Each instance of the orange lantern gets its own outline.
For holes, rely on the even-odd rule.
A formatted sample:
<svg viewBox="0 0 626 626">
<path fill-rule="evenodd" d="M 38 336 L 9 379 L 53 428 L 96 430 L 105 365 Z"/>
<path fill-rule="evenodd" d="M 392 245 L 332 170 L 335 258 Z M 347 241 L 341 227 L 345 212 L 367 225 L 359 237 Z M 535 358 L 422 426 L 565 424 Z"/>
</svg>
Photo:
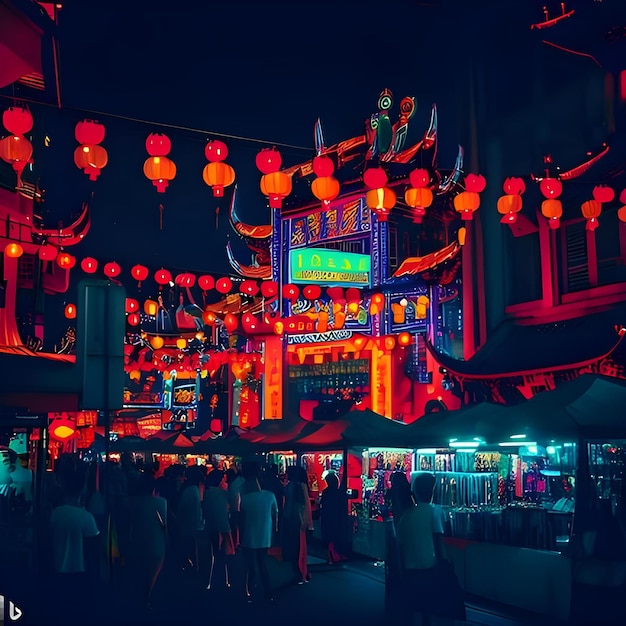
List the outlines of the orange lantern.
<svg viewBox="0 0 626 626">
<path fill-rule="evenodd" d="M 74 304 L 67 304 L 64 310 L 64 314 L 67 319 L 75 319 L 76 317 L 76 308 Z"/>
<path fill-rule="evenodd" d="M 154 185 L 159 193 L 164 193 L 170 181 L 174 179 L 177 171 L 175 163 L 165 156 L 150 156 L 145 162 L 143 168 L 144 174 Z"/>
<path fill-rule="evenodd" d="M 183 338 L 178 338 L 176 341 L 176 345 L 178 349 L 182 350 L 186 349 L 188 344 L 187 339 Z"/>
<path fill-rule="evenodd" d="M 463 191 L 454 197 L 453 203 L 456 211 L 461 214 L 461 218 L 464 220 L 473 220 L 473 213 L 480 207 L 480 195 L 476 192 Z"/>
<path fill-rule="evenodd" d="M 4 253 L 6 257 L 11 258 L 18 258 L 22 256 L 24 251 L 22 246 L 17 243 L 10 243 L 5 246 Z"/>
<path fill-rule="evenodd" d="M 598 219 L 597 219 L 601 213 L 602 207 L 602 203 L 594 199 L 584 202 L 581 206 L 582 215 L 587 219 L 586 229 L 591 231 L 596 229 L 599 224 Z"/>
<path fill-rule="evenodd" d="M 313 194 L 317 199 L 321 200 L 323 204 L 327 205 L 340 194 L 340 185 L 337 179 L 332 176 L 317 177 L 312 183 L 311 188 Z"/>
<path fill-rule="evenodd" d="M 209 310 L 205 310 L 203 313 L 202 318 L 205 324 L 209 326 L 211 326 L 215 323 L 216 317 L 215 313 Z"/>
<path fill-rule="evenodd" d="M 410 333 L 406 332 L 403 332 L 399 334 L 398 339 L 398 344 L 401 346 L 408 346 L 411 342 L 411 338 L 412 340 Z"/>
<path fill-rule="evenodd" d="M 369 311 L 371 315 L 375 315 L 379 313 L 383 309 L 385 302 L 385 296 L 380 293 L 376 293 L 371 296 L 370 302 Z"/>
<path fill-rule="evenodd" d="M 506 194 L 499 198 L 497 204 L 497 211 L 504 216 L 501 219 L 501 223 L 514 223 L 517 218 L 517 214 L 522 208 L 522 200 L 521 196 L 517 195 Z"/>
<path fill-rule="evenodd" d="M 224 325 L 228 332 L 232 332 L 237 329 L 238 325 L 238 318 L 234 315 L 229 313 L 224 316 Z"/>
<path fill-rule="evenodd" d="M 149 316 L 155 317 L 157 314 L 159 306 L 157 302 L 148 298 L 144 303 L 144 312 Z"/>
<path fill-rule="evenodd" d="M 276 208 L 280 209 L 282 206 L 282 200 L 292 192 L 292 181 L 290 176 L 281 171 L 277 171 L 265 174 L 261 177 L 260 186 L 261 191 L 264 195 L 268 196 L 270 208 Z"/>
<path fill-rule="evenodd" d="M 108 164 L 108 153 L 104 147 L 97 145 L 90 145 L 86 144 L 76 147 L 74 154 L 74 162 L 79 169 L 82 169 L 85 174 L 89 176 L 89 180 L 95 181 L 100 174 L 102 169 Z"/>
<path fill-rule="evenodd" d="M 203 171 L 203 179 L 206 184 L 212 188 L 214 197 L 222 197 L 224 194 L 224 188 L 233 184 L 235 180 L 235 171 L 231 166 L 223 162 L 219 161 L 220 162 L 211 162 L 206 165 Z"/>
<path fill-rule="evenodd" d="M 368 206 L 378 217 L 379 221 L 387 221 L 388 215 L 391 209 L 395 206 L 397 199 L 395 192 L 391 189 L 387 187 L 381 187 L 383 188 L 371 189 L 366 194 L 366 202 Z"/>
<path fill-rule="evenodd" d="M 76 258 L 65 252 L 61 252 L 63 253 L 58 254 L 56 258 L 57 263 L 61 268 L 66 269 L 70 269 L 74 267 L 76 263 Z"/>
<path fill-rule="evenodd" d="M 11 135 L 0 140 L 0 158 L 6 162 L 11 164 L 13 168 L 17 173 L 19 178 L 26 165 L 31 159 L 33 151 L 32 145 L 28 139 L 20 135 Z"/>
<path fill-rule="evenodd" d="M 385 349 L 390 351 L 394 349 L 396 342 L 395 338 L 392 336 L 388 336 L 384 338 L 384 345 Z"/>
<path fill-rule="evenodd" d="M 163 347 L 164 343 L 164 339 L 159 336 L 155 336 L 150 338 L 150 345 L 151 345 L 153 349 L 157 350 Z"/>
<path fill-rule="evenodd" d="M 548 224 L 551 229 L 557 229 L 560 225 L 560 219 L 563 213 L 561 200 L 556 199 L 547 199 L 542 202 L 541 209 L 542 215 L 548 219 Z"/>
<path fill-rule="evenodd" d="M 409 187 L 405 193 L 405 201 L 407 205 L 413 208 L 413 222 L 420 224 L 426 212 L 425 209 L 432 205 L 433 199 L 433 194 L 431 190 L 426 187 Z"/>
<path fill-rule="evenodd" d="M 81 260 L 81 268 L 85 273 L 92 274 L 97 271 L 98 264 L 97 260 L 89 257 L 87 257 Z"/>
</svg>

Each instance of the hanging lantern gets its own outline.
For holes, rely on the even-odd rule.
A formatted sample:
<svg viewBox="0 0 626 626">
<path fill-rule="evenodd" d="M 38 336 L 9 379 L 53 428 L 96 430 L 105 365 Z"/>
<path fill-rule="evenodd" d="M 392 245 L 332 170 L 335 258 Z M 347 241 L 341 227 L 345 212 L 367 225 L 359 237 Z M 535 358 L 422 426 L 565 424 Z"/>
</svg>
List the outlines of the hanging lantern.
<svg viewBox="0 0 626 626">
<path fill-rule="evenodd" d="M 16 243 L 10 243 L 5 246 L 4 253 L 6 257 L 11 258 L 18 258 L 22 256 L 24 252 L 23 248 L 20 244 Z"/>
<path fill-rule="evenodd" d="M 76 431 L 75 422 L 66 417 L 58 417 L 53 419 L 49 426 L 49 434 L 51 438 L 61 442 L 75 435 Z M 59 414 L 63 416 L 68 414 Z"/>
<path fill-rule="evenodd" d="M 296 285 L 292 284 L 285 284 L 282 288 L 282 294 L 283 298 L 290 300 L 291 302 L 295 302 L 298 298 L 299 294 L 299 289 Z"/>
<path fill-rule="evenodd" d="M 138 313 L 129 313 L 127 317 L 127 321 L 130 326 L 138 326 L 140 323 L 140 317 Z"/>
<path fill-rule="evenodd" d="M 67 319 L 75 319 L 76 317 L 76 306 L 73 304 L 67 304 L 64 310 L 64 314 Z"/>
<path fill-rule="evenodd" d="M 620 202 L 623 206 L 619 208 L 617 213 L 618 217 L 621 222 L 626 222 L 626 189 L 623 189 L 619 197 Z"/>
<path fill-rule="evenodd" d="M 271 280 L 267 280 L 262 282 L 261 287 L 261 293 L 264 298 L 273 298 L 277 296 L 278 292 L 278 285 L 276 281 Z"/>
<path fill-rule="evenodd" d="M 371 296 L 370 302 L 369 311 L 371 315 L 375 315 L 381 312 L 384 306 L 385 302 L 385 296 L 380 293 L 376 293 Z"/>
<path fill-rule="evenodd" d="M 343 287 L 333 286 L 335 287 L 328 287 L 326 290 L 327 295 L 333 302 L 333 303 L 342 305 L 345 304 L 345 296 Z"/>
<path fill-rule="evenodd" d="M 582 203 L 581 208 L 582 215 L 586 218 L 587 222 L 586 226 L 586 230 L 593 231 L 598 227 L 599 223 L 597 218 L 600 216 L 602 209 L 602 203 L 594 199 Z"/>
<path fill-rule="evenodd" d="M 503 189 L 506 194 L 498 199 L 497 206 L 498 211 L 502 216 L 501 223 L 514 223 L 517 219 L 517 214 L 522 208 L 522 200 L 521 195 L 525 190 L 525 184 L 522 178 L 508 178 L 504 180 Z"/>
<path fill-rule="evenodd" d="M 314 158 L 312 164 L 313 170 L 317 177 L 323 178 L 332 176 L 334 172 L 334 164 L 331 158 L 325 155 L 319 155 Z"/>
<path fill-rule="evenodd" d="M 324 205 L 327 205 L 339 195 L 340 191 L 340 185 L 338 180 L 332 176 L 328 176 L 324 177 L 318 177 L 312 182 L 311 189 L 313 194 L 317 199 L 321 200 Z"/>
<path fill-rule="evenodd" d="M 373 190 L 385 187 L 388 181 L 388 176 L 383 168 L 377 167 L 379 168 L 370 168 L 365 171 L 363 175 L 363 181 L 366 187 Z"/>
<path fill-rule="evenodd" d="M 58 252 L 57 248 L 51 245 L 45 244 L 39 248 L 38 254 L 40 259 L 44 261 L 52 261 L 56 259 Z"/>
<path fill-rule="evenodd" d="M 103 269 L 103 273 L 109 278 L 115 278 L 121 274 L 121 269 L 120 265 L 115 262 L 106 263 Z"/>
<path fill-rule="evenodd" d="M 505 194 L 510 195 L 522 195 L 525 191 L 525 184 L 523 179 L 518 177 L 509 177 L 504 180 L 503 186 L 503 190 Z"/>
<path fill-rule="evenodd" d="M 13 169 L 18 173 L 18 179 L 32 156 L 33 150 L 32 145 L 28 139 L 20 135 L 10 135 L 0 140 L 0 158 L 6 162 L 12 165 Z"/>
<path fill-rule="evenodd" d="M 170 181 L 174 179 L 177 171 L 175 163 L 165 156 L 151 156 L 145 161 L 143 169 L 145 175 L 153 184 L 159 193 L 164 193 Z"/>
<path fill-rule="evenodd" d="M 232 283 L 231 279 L 227 277 L 223 277 L 218 280 L 215 285 L 215 289 L 221 294 L 225 294 L 229 293 L 232 289 Z"/>
<path fill-rule="evenodd" d="M 195 285 L 196 279 L 195 275 L 193 273 L 185 272 L 177 275 L 174 279 L 174 284 L 180 287 L 189 288 L 193 287 Z"/>
<path fill-rule="evenodd" d="M 145 280 L 148 276 L 149 272 L 148 268 L 142 265 L 138 264 L 132 267 L 130 272 L 132 278 L 138 282 L 138 288 L 141 288 L 141 282 Z"/>
<path fill-rule="evenodd" d="M 270 208 L 276 208 L 280 209 L 282 206 L 282 200 L 292 192 L 292 180 L 290 176 L 281 171 L 264 174 L 261 178 L 260 184 L 261 192 L 268 197 Z"/>
<path fill-rule="evenodd" d="M 255 297 L 259 292 L 259 286 L 256 281 L 252 280 L 244 280 L 240 285 L 240 293 L 250 296 Z"/>
<path fill-rule="evenodd" d="M 594 200 L 603 204 L 608 203 L 613 201 L 615 197 L 615 192 L 612 188 L 605 185 L 598 185 L 593 188 L 592 193 Z"/>
<path fill-rule="evenodd" d="M 274 173 L 279 171 L 282 164 L 282 158 L 279 151 L 274 148 L 267 148 L 261 150 L 256 156 L 255 160 L 257 169 L 264 175 Z"/>
<path fill-rule="evenodd" d="M 465 177 L 465 190 L 471 192 L 476 193 L 480 193 L 485 190 L 486 185 L 486 181 L 483 175 L 470 174 Z"/>
<path fill-rule="evenodd" d="M 11 133 L 17 135 L 24 135 L 32 129 L 33 125 L 33 119 L 29 110 L 22 107 L 10 107 L 2 113 L 2 121 L 5 128 Z"/>
<path fill-rule="evenodd" d="M 98 261 L 90 257 L 87 257 L 81 260 L 81 268 L 84 272 L 88 274 L 92 274 L 96 272 L 98 267 Z"/>
<path fill-rule="evenodd" d="M 198 277 L 198 286 L 202 289 L 203 293 L 212 289 L 215 285 L 215 281 L 213 277 L 209 275 L 202 275 Z"/>
<path fill-rule="evenodd" d="M 213 189 L 213 197 L 223 197 L 224 193 L 224 188 L 231 185 L 235 180 L 235 170 L 229 165 L 222 162 L 211 162 L 204 167 L 203 174 L 203 179 L 205 183 Z"/>
<path fill-rule="evenodd" d="M 157 314 L 159 306 L 157 301 L 151 300 L 152 299 L 148 299 L 144 301 L 144 310 L 145 314 L 151 317 L 155 317 Z"/>
<path fill-rule="evenodd" d="M 130 313 L 137 312 L 139 309 L 139 304 L 137 300 L 132 298 L 126 298 L 125 301 L 125 311 L 126 313 Z"/>
<path fill-rule="evenodd" d="M 211 140 L 206 143 L 205 149 L 205 155 L 208 161 L 213 162 L 222 162 L 227 158 L 228 154 L 228 148 L 226 144 L 220 140 Z"/>
<path fill-rule="evenodd" d="M 156 350 L 158 350 L 163 347 L 164 343 L 164 339 L 160 336 L 153 336 L 155 337 L 151 337 L 149 341 L 152 348 Z"/>
<path fill-rule="evenodd" d="M 399 334 L 398 339 L 398 345 L 403 346 L 408 346 L 411 342 L 411 337 L 410 333 L 406 332 L 403 332 Z"/>
<path fill-rule="evenodd" d="M 216 317 L 215 313 L 209 310 L 205 310 L 203 313 L 202 317 L 203 321 L 206 325 L 211 326 L 215 323 Z"/>
<path fill-rule="evenodd" d="M 546 199 L 542 202 L 541 209 L 542 215 L 548 219 L 548 224 L 551 229 L 557 229 L 560 225 L 560 219 L 563 213 L 561 201 L 557 199 L 562 192 L 562 185 L 560 179 L 547 177 L 540 181 L 540 191 Z"/>
<path fill-rule="evenodd" d="M 384 338 L 384 345 L 385 349 L 389 351 L 393 350 L 396 344 L 396 339 L 392 336 L 388 336 Z"/>
<path fill-rule="evenodd" d="M 429 183 L 431 178 L 430 173 L 427 169 L 422 168 L 418 168 L 410 172 L 409 179 L 411 187 L 419 189 L 426 188 Z"/>
<path fill-rule="evenodd" d="M 305 298 L 309 300 L 309 301 L 313 301 L 319 299 L 321 295 L 321 287 L 318 285 L 309 285 L 304 288 L 302 292 Z"/>
<path fill-rule="evenodd" d="M 213 418 L 210 422 L 209 427 L 210 431 L 215 434 L 219 434 L 223 431 L 222 420 L 219 418 Z"/>
<path fill-rule="evenodd" d="M 68 253 L 64 252 L 58 254 L 56 258 L 57 263 L 61 268 L 66 269 L 71 269 L 75 266 L 76 262 L 76 258 Z"/>
<path fill-rule="evenodd" d="M 387 221 L 390 210 L 395 206 L 397 198 L 395 192 L 391 189 L 387 187 L 382 187 L 380 188 L 372 189 L 366 193 L 366 202 L 368 206 L 378 217 L 379 221 Z"/>
<path fill-rule="evenodd" d="M 155 272 L 154 277 L 155 282 L 160 286 L 164 286 L 172 282 L 172 276 L 169 270 L 162 268 Z"/>
<path fill-rule="evenodd" d="M 229 313 L 224 316 L 224 325 L 228 332 L 231 333 L 238 328 L 238 318 L 234 315 Z"/>
<path fill-rule="evenodd" d="M 473 220 L 473 213 L 480 207 L 480 197 L 479 193 L 483 191 L 486 185 L 485 178 L 481 175 L 469 174 L 465 179 L 465 190 L 461 192 L 454 197 L 453 204 L 455 209 L 461 216 L 462 220 Z"/>
<path fill-rule="evenodd" d="M 167 135 L 159 133 L 152 133 L 147 137 L 145 145 L 147 151 L 150 156 L 166 156 L 171 150 L 171 141 Z"/>
<path fill-rule="evenodd" d="M 422 218 L 426 215 L 426 209 L 433 203 L 433 194 L 431 190 L 426 187 L 409 187 L 405 193 L 405 201 L 408 206 L 412 207 L 413 211 L 413 222 L 418 224 L 422 222 Z"/>
<path fill-rule="evenodd" d="M 88 144 L 92 145 L 99 144 L 105 139 L 105 127 L 101 124 L 95 121 L 85 119 L 85 120 L 78 122 L 75 127 L 75 137 L 77 142 L 81 144 Z"/>
<path fill-rule="evenodd" d="M 562 184 L 559 179 L 555 178 L 546 177 L 540 181 L 540 191 L 545 198 L 548 199 L 558 198 L 562 192 Z"/>
<path fill-rule="evenodd" d="M 183 350 L 187 348 L 188 343 L 186 339 L 184 338 L 177 338 L 176 342 L 176 346 L 179 350 Z"/>
</svg>

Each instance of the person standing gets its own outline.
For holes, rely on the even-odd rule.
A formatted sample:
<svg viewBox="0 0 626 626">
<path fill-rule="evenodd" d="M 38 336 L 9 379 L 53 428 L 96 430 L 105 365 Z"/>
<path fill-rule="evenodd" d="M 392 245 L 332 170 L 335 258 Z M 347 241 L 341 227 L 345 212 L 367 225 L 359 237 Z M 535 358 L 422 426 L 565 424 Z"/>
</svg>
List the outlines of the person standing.
<svg viewBox="0 0 626 626">
<path fill-rule="evenodd" d="M 248 602 L 252 601 L 257 579 L 261 583 L 266 601 L 273 601 L 267 561 L 268 550 L 271 546 L 272 534 L 277 525 L 277 516 L 278 508 L 275 495 L 271 491 L 262 490 L 258 479 L 259 469 L 257 463 L 250 463 L 243 466 L 244 483 L 241 492 L 241 546 L 244 553 L 246 565 L 246 574 L 245 591 Z"/>
<path fill-rule="evenodd" d="M 331 564 L 346 560 L 344 553 L 344 533 L 347 511 L 347 501 L 340 489 L 339 479 L 336 473 L 331 471 L 327 473 L 324 479 L 328 486 L 323 490 L 320 501 L 320 518 L 322 539 L 327 545 L 328 562 Z"/>
<path fill-rule="evenodd" d="M 184 483 L 178 500 L 176 517 L 182 569 L 190 568 L 198 572 L 198 534 L 203 522 L 199 486 L 202 476 L 198 467 L 192 466 L 186 469 L 186 479 Z"/>
<path fill-rule="evenodd" d="M 165 557 L 167 534 L 167 501 L 162 497 L 155 496 L 155 480 L 151 474 L 143 474 L 136 484 L 136 493 L 129 498 L 130 519 L 129 540 L 129 563 L 132 581 L 139 587 L 141 601 L 147 609 L 151 609 L 152 594 L 155 584 L 162 569 Z"/>
<path fill-rule="evenodd" d="M 281 538 L 282 556 L 284 561 L 291 563 L 295 582 L 300 585 L 308 582 L 309 578 L 307 564 L 307 555 L 306 534 L 307 530 L 312 529 L 312 518 L 311 507 L 304 468 L 294 465 L 287 468 L 287 474 L 288 482 L 285 489 L 285 497 L 281 527 Z"/>
<path fill-rule="evenodd" d="M 210 566 L 208 583 L 206 588 L 211 590 L 214 570 L 216 562 L 223 563 L 226 587 L 230 587 L 230 583 L 227 557 L 235 554 L 229 519 L 229 507 L 227 491 L 221 487 L 224 476 L 224 471 L 215 468 L 207 476 L 203 502 L 203 510 L 205 525 L 206 542 L 209 552 L 209 560 Z"/>
<path fill-rule="evenodd" d="M 244 481 L 243 477 L 233 466 L 226 471 L 226 477 L 229 506 L 229 510 L 230 526 L 235 548 L 238 548 L 240 544 L 239 527 L 240 503 L 241 491 Z"/>
</svg>

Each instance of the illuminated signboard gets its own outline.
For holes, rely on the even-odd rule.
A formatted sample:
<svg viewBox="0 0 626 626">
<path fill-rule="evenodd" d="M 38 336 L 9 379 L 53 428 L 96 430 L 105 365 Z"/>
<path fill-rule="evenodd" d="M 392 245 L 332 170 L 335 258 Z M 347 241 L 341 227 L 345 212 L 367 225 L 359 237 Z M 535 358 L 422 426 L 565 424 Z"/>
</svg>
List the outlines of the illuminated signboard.
<svg viewBox="0 0 626 626">
<path fill-rule="evenodd" d="M 369 255 L 345 252 L 321 248 L 303 248 L 290 251 L 290 282 L 312 284 L 336 284 L 344 286 L 365 287 L 371 286 L 371 259 Z"/>
</svg>

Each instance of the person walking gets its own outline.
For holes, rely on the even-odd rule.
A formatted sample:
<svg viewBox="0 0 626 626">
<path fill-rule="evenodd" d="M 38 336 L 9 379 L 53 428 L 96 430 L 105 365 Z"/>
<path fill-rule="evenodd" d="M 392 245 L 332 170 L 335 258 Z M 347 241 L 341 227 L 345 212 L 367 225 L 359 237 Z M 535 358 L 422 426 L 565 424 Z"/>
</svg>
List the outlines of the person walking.
<svg viewBox="0 0 626 626">
<path fill-rule="evenodd" d="M 312 529 L 312 518 L 311 507 L 304 469 L 298 466 L 294 465 L 287 468 L 287 474 L 288 482 L 285 489 L 285 497 L 281 527 L 281 544 L 283 561 L 291 563 L 294 579 L 297 584 L 305 584 L 309 579 L 307 564 L 307 555 L 306 534 L 307 530 Z"/>
<path fill-rule="evenodd" d="M 245 591 L 248 603 L 254 600 L 254 591 L 259 580 L 263 590 L 266 601 L 273 602 L 272 592 L 267 562 L 268 550 L 271 546 L 272 532 L 277 526 L 277 516 L 278 508 L 275 495 L 271 491 L 262 490 L 258 479 L 259 469 L 257 463 L 248 463 L 243 466 L 244 483 L 241 492 L 241 546 L 243 550 L 246 564 Z"/>
<path fill-rule="evenodd" d="M 240 546 L 240 535 L 239 531 L 240 521 L 239 522 L 241 489 L 244 482 L 243 476 L 233 466 L 227 470 L 226 475 L 227 488 L 229 505 L 229 518 L 232 537 L 236 549 Z"/>
<path fill-rule="evenodd" d="M 130 520 L 129 537 L 129 557 L 128 561 L 132 583 L 138 587 L 141 601 L 147 609 L 151 609 L 152 593 L 164 563 L 167 543 L 167 501 L 162 497 L 154 496 L 156 479 L 150 474 L 145 474 L 137 481 L 135 494 L 129 497 Z"/>
<path fill-rule="evenodd" d="M 221 485 L 224 478 L 224 471 L 215 468 L 207 476 L 203 502 L 205 543 L 209 553 L 209 577 L 206 589 L 211 589 L 215 565 L 219 562 L 224 567 L 224 578 L 226 587 L 230 587 L 229 571 L 227 557 L 235 554 L 229 519 L 229 512 L 228 493 Z"/>
</svg>

